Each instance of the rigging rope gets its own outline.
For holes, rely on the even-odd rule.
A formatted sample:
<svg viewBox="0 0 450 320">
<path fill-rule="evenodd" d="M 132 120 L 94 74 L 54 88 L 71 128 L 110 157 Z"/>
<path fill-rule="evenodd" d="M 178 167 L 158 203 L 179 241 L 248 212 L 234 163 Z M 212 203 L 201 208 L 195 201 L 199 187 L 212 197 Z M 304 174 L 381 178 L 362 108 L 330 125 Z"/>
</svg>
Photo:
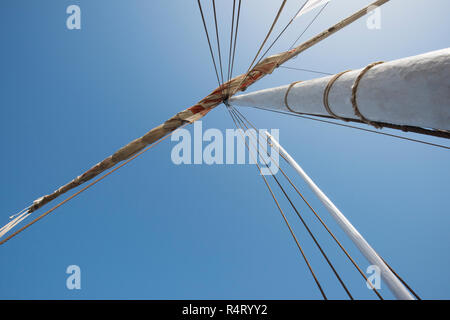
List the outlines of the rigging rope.
<svg viewBox="0 0 450 320">
<path fill-rule="evenodd" d="M 278 66 L 281 68 L 293 70 L 308 72 L 320 74 L 327 75 L 332 75 L 331 73 L 327 73 L 313 70 L 307 69 L 298 68 L 286 66 Z"/>
<path fill-rule="evenodd" d="M 278 165 L 278 167 L 284 176 L 289 182 L 296 191 L 311 210 L 324 227 L 333 238 L 346 255 L 357 269 L 366 281 L 369 284 L 380 299 L 383 300 L 383 299 L 376 289 L 375 289 L 373 285 L 367 278 L 360 268 L 335 236 L 317 213 L 312 207 L 295 185 L 282 169 Z M 417 293 L 410 287 L 402 277 L 398 275 L 394 269 L 380 256 L 380 257 L 386 265 L 407 289 L 419 300 L 421 300 Z M 248 123 L 258 132 L 256 128 L 240 111 L 235 108 L 232 108 Z M 288 164 L 288 160 L 280 153 L 279 154 Z"/>
<path fill-rule="evenodd" d="M 241 0 L 239 0 L 237 17 L 236 21 L 236 25 L 234 41 L 233 53 L 231 66 L 231 70 L 230 74 L 229 81 L 232 79 L 234 66 L 237 39 L 239 26 L 240 17 L 241 5 Z"/>
<path fill-rule="evenodd" d="M 387 133 L 358 127 L 346 124 L 339 123 L 322 119 L 313 118 L 309 116 L 317 117 L 319 115 L 313 115 L 311 114 L 308 116 L 301 114 L 294 113 L 277 110 L 265 109 L 257 107 L 253 107 L 253 108 L 265 111 L 287 115 L 310 120 L 331 124 L 339 126 L 344 127 L 355 129 L 368 132 L 392 137 L 413 142 L 419 143 L 432 146 L 450 150 L 450 147 L 421 140 L 414 139 Z M 329 118 L 325 116 L 321 117 Z M 359 121 L 354 121 L 357 122 Z"/>
<path fill-rule="evenodd" d="M 233 45 L 233 36 L 234 30 L 235 14 L 236 0 L 233 0 L 232 19 L 231 25 L 230 40 L 230 44 L 228 62 L 228 67 L 227 82 L 229 82 L 231 78 L 230 77 L 231 62 Z M 229 90 L 229 84 L 228 86 L 228 92 Z"/>
<path fill-rule="evenodd" d="M 300 8 L 296 14 L 289 22 L 269 47 L 258 61 L 257 64 L 259 64 L 273 46 L 292 23 L 304 7 L 308 2 L 307 0 Z M 323 11 L 328 4 L 327 2 L 315 17 L 308 25 L 297 39 L 293 45 L 289 48 L 289 52 L 301 37 L 309 28 Z M 270 31 L 257 54 L 255 57 L 255 59 L 252 63 L 244 78 L 239 86 L 245 81 L 254 62 L 259 54 L 261 50 L 268 38 L 281 12 L 279 12 L 275 21 L 274 22 Z M 277 63 L 277 67 L 280 67 L 280 63 Z M 283 5 L 284 7 L 284 2 Z"/>
<path fill-rule="evenodd" d="M 300 213 L 288 195 L 283 187 L 280 183 L 271 169 L 269 168 L 272 176 L 297 215 L 310 236 L 335 275 L 338 280 L 343 288 L 346 292 L 350 299 L 353 300 L 353 298 L 347 287 L 326 254 L 319 243 Z M 249 129 L 245 122 L 240 117 L 235 108 L 231 107 L 231 110 L 235 112 L 236 117 L 240 120 L 241 128 L 243 124 L 247 130 Z M 258 141 L 258 145 L 263 148 L 263 149 L 268 155 L 270 157 L 274 160 L 265 147 L 261 143 L 259 137 L 259 133 L 257 137 L 254 138 Z M 284 172 L 276 161 L 274 162 L 277 163 L 277 168 L 286 176 Z M 267 162 L 263 159 L 266 166 L 267 166 Z M 254 146 L 255 150 L 259 147 Z M 259 131 L 255 128 L 256 132 Z"/>
<path fill-rule="evenodd" d="M 17 225 L 25 219 L 31 214 L 29 211 L 29 207 L 24 209 L 20 212 L 10 217 L 11 221 L 1 228 L 0 229 L 0 239 Z"/>
<path fill-rule="evenodd" d="M 184 124 L 168 134 L 159 140 L 150 145 L 125 161 L 118 166 L 114 168 L 110 171 L 92 182 L 69 197 L 53 207 L 32 221 L 15 232 L 4 239 L 0 241 L 0 246 L 6 242 L 26 229 L 46 216 L 64 204 L 77 196 L 88 189 L 92 186 L 101 181 L 124 166 L 144 153 L 168 138 L 175 132 L 184 127 L 188 124 Z"/>
<path fill-rule="evenodd" d="M 287 1 L 288 0 L 283 0 L 283 1 L 273 22 L 266 36 L 257 53 L 254 59 L 250 65 L 248 72 L 249 72 L 253 65 L 257 59 L 257 58 L 264 46 L 271 34 L 278 20 L 285 5 Z"/>
<path fill-rule="evenodd" d="M 217 19 L 216 8 L 215 4 L 215 0 L 212 0 L 213 5 L 214 17 L 215 25 L 216 35 L 218 50 L 219 59 L 221 75 L 221 80 L 222 80 L 221 84 L 223 84 L 224 80 L 223 74 L 223 70 L 221 54 L 221 50 L 220 46 L 219 35 Z"/>
<path fill-rule="evenodd" d="M 346 256 L 355 267 L 364 279 L 371 287 L 374 292 L 379 298 L 380 300 L 384 300 L 382 297 L 377 290 L 373 285 L 367 278 L 363 271 L 351 256 L 334 234 L 329 228 L 316 211 L 310 204 L 303 195 L 298 188 L 287 175 L 282 168 L 278 165 L 280 171 L 301 198 L 312 212 L 321 224 L 335 241 Z M 257 129 L 250 120 L 249 120 L 238 110 L 235 107 L 234 109 L 237 113 L 241 115 L 250 126 L 257 131 Z M 282 153 L 277 153 L 284 159 L 287 163 L 287 160 Z"/>
<path fill-rule="evenodd" d="M 280 16 L 287 1 L 288 0 L 283 0 L 283 1 L 272 24 L 265 38 L 257 52 L 247 71 L 245 75 L 238 86 L 239 89 L 241 86 L 246 80 L 253 66 L 264 46 L 271 34 Z"/>
<path fill-rule="evenodd" d="M 258 61 L 258 63 L 265 57 L 270 50 L 284 33 L 297 17 L 298 15 L 302 10 L 308 2 L 310 0 L 306 0 L 301 6 L 294 16 L 282 30 L 272 43 L 264 53 Z"/>
<path fill-rule="evenodd" d="M 262 171 L 257 161 L 254 156 L 253 152 L 250 149 L 248 144 L 243 135 L 242 131 L 239 131 L 245 144 L 247 149 L 252 157 L 259 171 L 262 178 L 263 178 L 264 182 L 277 206 L 277 207 L 281 214 L 292 236 L 295 241 L 300 252 L 318 288 L 322 295 L 323 299 L 327 300 L 327 297 L 321 286 L 311 265 L 304 252 L 287 219 L 281 207 L 266 178 L 262 173 Z M 240 128 L 237 123 L 231 111 L 227 108 L 228 111 L 236 127 L 236 128 Z"/>
<path fill-rule="evenodd" d="M 400 281 L 415 297 L 418 300 L 422 300 L 414 290 L 403 280 L 387 262 L 381 257 L 380 257 L 386 265 L 391 271 Z"/>
<path fill-rule="evenodd" d="M 201 16 L 203 22 L 204 30 L 205 31 L 209 47 L 211 56 L 215 71 L 219 87 L 221 85 L 220 82 L 217 67 L 211 44 L 209 35 L 206 24 L 202 8 L 200 0 L 198 0 L 198 5 L 200 10 Z"/>
<path fill-rule="evenodd" d="M 329 3 L 328 1 L 320 10 L 312 20 L 303 31 L 291 46 L 289 49 L 290 50 L 293 48 L 300 39 L 307 31 L 320 15 L 322 13 Z"/>
<path fill-rule="evenodd" d="M 160 125 L 150 130 L 144 135 L 132 141 L 118 150 L 108 157 L 99 162 L 91 168 L 54 191 L 35 200 L 29 208 L 28 212 L 33 212 L 71 190 L 89 181 L 110 169 L 121 162 L 125 161 L 151 144 L 157 141 L 172 131 L 187 123 L 192 123 L 200 119 L 217 106 L 224 101 L 223 88 L 220 86 L 196 104 L 178 113 Z M 271 57 L 267 58 L 249 72 L 232 79 L 230 86 L 233 94 L 238 91 L 242 91 L 272 72 L 277 67 L 339 31 L 356 21 L 368 13 L 368 9 L 372 6 L 381 6 L 391 0 L 377 0 L 369 6 L 365 7 L 315 36 L 292 50 L 280 53 Z M 242 86 L 242 78 L 246 79 L 249 78 Z M 203 17 L 204 26 L 206 25 Z"/>
</svg>

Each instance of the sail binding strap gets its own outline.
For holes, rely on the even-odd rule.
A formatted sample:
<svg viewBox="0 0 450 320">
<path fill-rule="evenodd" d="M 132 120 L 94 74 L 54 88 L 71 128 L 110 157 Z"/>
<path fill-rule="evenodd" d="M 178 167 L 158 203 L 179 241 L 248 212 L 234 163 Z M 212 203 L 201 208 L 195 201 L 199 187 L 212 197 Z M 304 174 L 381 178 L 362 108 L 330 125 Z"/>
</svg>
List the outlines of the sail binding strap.
<svg viewBox="0 0 450 320">
<path fill-rule="evenodd" d="M 366 118 L 360 111 L 358 106 L 356 97 L 357 95 L 357 90 L 359 86 L 361 80 L 368 71 L 377 65 L 384 63 L 384 61 L 378 61 L 380 62 L 375 62 L 370 64 L 362 70 L 355 80 L 355 81 L 352 87 L 352 92 L 351 99 L 352 105 L 355 115 L 359 117 L 361 121 L 376 128 L 377 129 L 381 129 L 383 126 L 378 122 L 372 121 Z"/>
<path fill-rule="evenodd" d="M 291 108 L 290 107 L 288 103 L 288 96 L 291 89 L 297 84 L 303 82 L 301 81 L 297 81 L 292 83 L 291 83 L 286 91 L 284 98 L 284 102 L 286 107 L 289 111 L 295 113 L 302 114 L 304 113 L 300 113 L 296 111 L 295 111 Z"/>
<path fill-rule="evenodd" d="M 339 116 L 332 111 L 329 104 L 329 94 L 332 87 L 335 82 L 343 75 L 352 70 L 347 70 L 342 72 L 341 72 L 333 76 L 328 83 L 324 91 L 323 100 L 324 106 L 326 110 L 330 115 L 336 119 L 348 122 L 349 120 L 345 118 Z"/>
</svg>

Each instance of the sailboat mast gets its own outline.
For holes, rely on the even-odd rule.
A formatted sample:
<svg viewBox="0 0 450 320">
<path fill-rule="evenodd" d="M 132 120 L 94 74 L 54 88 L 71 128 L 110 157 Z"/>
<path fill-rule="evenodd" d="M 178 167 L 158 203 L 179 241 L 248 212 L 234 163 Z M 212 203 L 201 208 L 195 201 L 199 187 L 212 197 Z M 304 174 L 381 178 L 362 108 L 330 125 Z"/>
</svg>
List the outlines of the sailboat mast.
<svg viewBox="0 0 450 320">
<path fill-rule="evenodd" d="M 377 266 L 380 270 L 381 276 L 395 297 L 400 300 L 415 300 L 407 289 L 392 272 L 382 259 L 358 231 L 343 214 L 325 194 L 314 182 L 291 156 L 287 152 L 279 143 L 276 139 L 267 132 L 266 133 L 269 142 L 287 161 L 302 178 L 316 195 L 326 208 L 341 228 L 347 235 L 371 264 Z"/>
</svg>

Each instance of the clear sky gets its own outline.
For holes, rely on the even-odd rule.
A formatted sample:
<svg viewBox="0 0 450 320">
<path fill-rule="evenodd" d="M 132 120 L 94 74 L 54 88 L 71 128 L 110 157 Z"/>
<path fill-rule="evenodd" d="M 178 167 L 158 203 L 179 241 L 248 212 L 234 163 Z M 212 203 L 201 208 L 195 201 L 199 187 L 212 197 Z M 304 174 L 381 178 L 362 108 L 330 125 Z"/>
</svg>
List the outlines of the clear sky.
<svg viewBox="0 0 450 320">
<path fill-rule="evenodd" d="M 185 299 L 321 299 L 320 295 L 282 219 L 255 168 L 249 165 L 173 165 L 170 155 L 174 142 L 166 141 L 64 206 L 0 248 L 0 298 L 39 299 Z M 169 1 L 45 0 L 40 1 L 2 0 L 0 4 L 0 105 L 1 154 L 0 161 L 1 188 L 0 223 L 7 223 L 9 216 L 70 180 L 130 141 L 207 95 L 217 85 L 196 1 L 176 0 Z M 449 205 L 450 153 L 445 150 L 364 132 L 256 110 L 240 109 L 260 128 L 280 128 L 280 141 L 347 216 L 373 246 L 408 282 L 423 298 L 450 299 L 450 224 Z M 363 19 L 309 50 L 286 65 L 332 73 L 364 66 L 374 61 L 395 59 L 448 47 L 450 2 L 445 0 L 393 0 L 382 8 L 381 30 L 369 30 Z M 245 72 L 270 26 L 281 0 L 247 0 L 243 2 L 234 74 Z M 356 298 L 365 299 L 377 298 L 367 288 L 358 274 L 300 201 L 295 200 Z M 282 203 L 328 296 L 334 299 L 347 297 L 287 205 Z M 304 40 L 325 29 L 371 1 L 334 0 L 306 33 Z M 320 76 L 310 73 L 279 69 L 248 90 L 262 89 Z M 308 198 L 364 269 L 369 265 L 293 172 L 289 171 Z M 217 0 L 222 51 L 227 61 L 231 1 Z M 297 20 L 270 53 L 286 50 L 314 16 L 317 10 Z M 203 127 L 223 130 L 234 127 L 223 105 L 204 117 Z M 67 30 L 65 9 L 72 4 L 80 5 L 82 15 L 82 30 Z M 67 290 L 65 270 L 70 264 L 81 267 L 81 290 Z M 278 34 L 303 1 L 290 0 L 274 32 Z M 211 7 L 204 1 L 209 30 L 214 40 Z M 387 298 L 393 298 L 384 284 L 380 292 Z"/>
</svg>

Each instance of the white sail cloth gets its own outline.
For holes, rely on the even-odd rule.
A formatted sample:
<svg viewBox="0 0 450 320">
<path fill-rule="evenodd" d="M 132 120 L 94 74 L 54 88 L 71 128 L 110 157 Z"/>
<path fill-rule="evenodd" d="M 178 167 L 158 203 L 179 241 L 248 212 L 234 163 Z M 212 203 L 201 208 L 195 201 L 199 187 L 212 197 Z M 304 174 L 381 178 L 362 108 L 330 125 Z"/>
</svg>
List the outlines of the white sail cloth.
<svg viewBox="0 0 450 320">
<path fill-rule="evenodd" d="M 309 0 L 304 6 L 301 10 L 296 17 L 297 18 L 306 13 L 314 9 L 319 6 L 329 2 L 331 0 Z"/>
<path fill-rule="evenodd" d="M 365 118 L 378 122 L 450 131 L 450 48 L 429 53 L 376 65 L 365 74 L 359 83 L 356 96 L 358 108 Z M 285 102 L 286 95 L 289 85 L 258 91 L 233 97 L 228 101 L 233 105 L 263 108 L 326 116 L 330 115 L 324 105 L 324 92 L 333 76 L 296 83 L 287 95 L 288 109 Z M 334 114 L 340 117 L 359 120 L 359 116 L 355 114 L 351 98 L 353 85 L 363 69 L 346 72 L 333 84 L 330 90 L 328 100 L 330 108 Z"/>
</svg>

